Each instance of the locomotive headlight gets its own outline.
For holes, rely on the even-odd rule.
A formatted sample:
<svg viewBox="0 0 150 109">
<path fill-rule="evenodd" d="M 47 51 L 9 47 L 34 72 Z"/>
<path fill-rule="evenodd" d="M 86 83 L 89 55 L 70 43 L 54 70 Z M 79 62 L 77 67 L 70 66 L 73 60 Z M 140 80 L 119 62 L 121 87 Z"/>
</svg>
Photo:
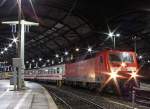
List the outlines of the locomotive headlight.
<svg viewBox="0 0 150 109">
<path fill-rule="evenodd" d="M 130 75 L 132 76 L 129 78 L 137 79 L 135 78 L 139 77 L 141 76 L 137 74 L 138 72 L 133 70 Z"/>
<path fill-rule="evenodd" d="M 117 72 L 112 71 L 110 74 L 110 77 L 114 79 L 116 79 L 118 75 Z"/>
<path fill-rule="evenodd" d="M 136 72 L 132 71 L 131 76 L 131 78 L 136 78 L 138 76 Z"/>
</svg>

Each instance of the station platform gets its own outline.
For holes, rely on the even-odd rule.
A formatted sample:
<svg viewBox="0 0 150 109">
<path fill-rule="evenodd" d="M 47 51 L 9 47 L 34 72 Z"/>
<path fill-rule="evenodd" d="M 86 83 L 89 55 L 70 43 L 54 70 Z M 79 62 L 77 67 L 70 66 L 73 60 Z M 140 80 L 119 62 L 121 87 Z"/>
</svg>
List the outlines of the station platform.
<svg viewBox="0 0 150 109">
<path fill-rule="evenodd" d="M 32 82 L 25 82 L 26 88 L 24 90 L 20 91 L 13 91 L 13 86 L 11 86 L 9 80 L 0 80 L 0 109 L 57 109 L 57 107 L 52 98 L 46 90 L 40 85 L 36 83 Z"/>
</svg>

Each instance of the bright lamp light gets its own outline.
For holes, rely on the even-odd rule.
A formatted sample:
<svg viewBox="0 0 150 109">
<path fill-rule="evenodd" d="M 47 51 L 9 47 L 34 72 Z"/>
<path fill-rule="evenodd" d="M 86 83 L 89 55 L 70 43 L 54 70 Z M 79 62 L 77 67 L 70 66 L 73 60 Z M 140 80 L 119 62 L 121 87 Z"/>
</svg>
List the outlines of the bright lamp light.
<svg viewBox="0 0 150 109">
<path fill-rule="evenodd" d="M 117 72 L 111 72 L 110 75 L 111 78 L 116 79 L 117 75 L 118 76 Z"/>
<path fill-rule="evenodd" d="M 1 50 L 1 54 L 4 54 L 3 50 L 2 52 Z"/>
<path fill-rule="evenodd" d="M 109 37 L 113 37 L 114 35 L 113 31 L 112 33 L 111 31 L 108 35 Z"/>
<path fill-rule="evenodd" d="M 15 43 L 18 41 L 17 38 L 14 37 L 13 40 L 14 44 Z"/>
<path fill-rule="evenodd" d="M 60 56 L 57 54 L 54 56 L 57 58 Z"/>
<path fill-rule="evenodd" d="M 74 49 L 78 52 L 79 50 L 79 48 Z"/>
<path fill-rule="evenodd" d="M 36 60 L 32 60 L 33 64 L 35 61 Z"/>
<path fill-rule="evenodd" d="M 39 58 L 39 61 L 42 61 L 42 58 Z"/>
<path fill-rule="evenodd" d="M 8 49 L 9 48 L 4 48 L 4 51 L 7 51 Z"/>
<path fill-rule="evenodd" d="M 9 47 L 12 47 L 12 44 L 9 44 Z"/>
<path fill-rule="evenodd" d="M 88 52 L 92 52 L 92 48 L 90 47 L 88 47 Z"/>
<path fill-rule="evenodd" d="M 138 76 L 136 72 L 132 72 L 131 74 L 131 78 L 136 78 Z"/>
<path fill-rule="evenodd" d="M 47 62 L 49 63 L 50 61 L 48 58 Z"/>
<path fill-rule="evenodd" d="M 69 54 L 66 50 L 65 55 L 67 56 Z"/>
<path fill-rule="evenodd" d="M 117 32 L 116 37 L 120 37 L 120 34 L 118 33 Z"/>
</svg>

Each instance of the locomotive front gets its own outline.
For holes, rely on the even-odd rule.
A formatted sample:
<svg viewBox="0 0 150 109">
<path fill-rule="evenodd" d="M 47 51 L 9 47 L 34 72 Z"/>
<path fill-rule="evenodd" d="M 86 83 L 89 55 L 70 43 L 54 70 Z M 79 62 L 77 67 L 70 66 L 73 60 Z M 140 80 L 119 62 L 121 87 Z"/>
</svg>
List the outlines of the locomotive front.
<svg viewBox="0 0 150 109">
<path fill-rule="evenodd" d="M 121 88 L 131 89 L 134 87 L 132 86 L 138 87 L 139 85 L 138 79 L 139 75 L 138 72 L 139 74 L 138 62 L 137 64 L 136 56 L 134 52 L 120 51 L 109 51 L 108 54 L 108 65 L 109 71 L 108 76 L 109 74 L 109 79 L 112 79 L 115 83 L 116 87 L 117 85 L 118 91 Z"/>
</svg>

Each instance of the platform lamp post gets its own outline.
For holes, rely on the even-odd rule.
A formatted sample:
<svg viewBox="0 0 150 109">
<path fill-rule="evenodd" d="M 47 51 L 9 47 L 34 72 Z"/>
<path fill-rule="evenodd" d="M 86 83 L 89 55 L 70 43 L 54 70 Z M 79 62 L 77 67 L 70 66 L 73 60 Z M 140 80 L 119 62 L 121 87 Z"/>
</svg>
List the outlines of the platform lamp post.
<svg viewBox="0 0 150 109">
<path fill-rule="evenodd" d="M 119 33 L 115 34 L 112 32 L 111 31 L 108 35 L 108 37 L 112 38 L 113 42 L 113 48 L 116 49 L 116 37 L 120 37 L 120 34 Z"/>
<path fill-rule="evenodd" d="M 2 24 L 8 24 L 12 26 L 12 28 L 16 27 L 14 28 L 16 29 L 17 24 L 18 26 L 18 39 L 19 39 L 18 43 L 17 52 L 18 56 L 16 57 L 20 58 L 20 62 L 21 60 L 20 64 L 22 65 L 19 66 L 18 79 L 18 84 L 17 82 L 18 87 L 17 85 L 18 90 L 22 89 L 22 88 L 24 84 L 24 71 L 25 67 L 24 60 L 24 43 L 25 39 L 24 41 L 25 32 L 29 32 L 30 25 L 31 26 L 37 26 L 40 24 L 28 21 L 22 20 L 22 13 L 21 4 L 21 0 L 17 0 L 18 2 L 18 21 L 10 21 L 2 22 Z M 16 30 L 12 29 L 13 31 L 17 31 Z"/>
<path fill-rule="evenodd" d="M 134 51 L 136 54 L 137 56 L 137 37 L 135 35 L 132 39 L 134 40 Z"/>
</svg>

